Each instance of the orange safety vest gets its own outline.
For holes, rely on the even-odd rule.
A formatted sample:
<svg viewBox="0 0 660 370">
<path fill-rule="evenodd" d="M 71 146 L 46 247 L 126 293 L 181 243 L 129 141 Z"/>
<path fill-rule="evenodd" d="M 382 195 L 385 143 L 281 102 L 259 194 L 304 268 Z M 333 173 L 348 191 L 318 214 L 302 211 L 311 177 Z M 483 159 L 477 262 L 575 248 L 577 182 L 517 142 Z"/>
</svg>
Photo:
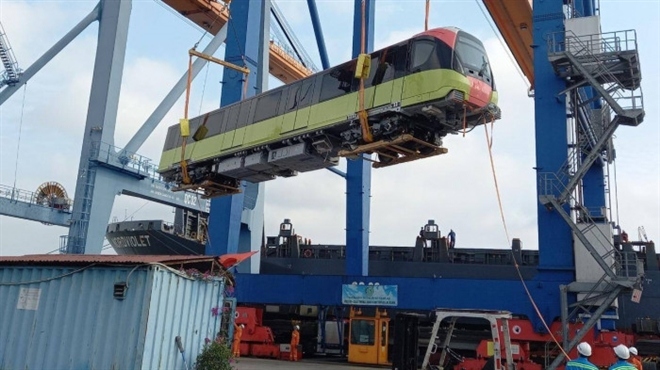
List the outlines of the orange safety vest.
<svg viewBox="0 0 660 370">
<path fill-rule="evenodd" d="M 234 341 L 240 341 L 241 337 L 242 337 L 242 333 L 243 329 L 241 326 L 237 326 L 235 327 L 234 336 Z"/>
<path fill-rule="evenodd" d="M 631 363 L 639 370 L 643 370 L 643 366 L 641 361 L 637 358 L 633 357 L 631 360 Z"/>
</svg>

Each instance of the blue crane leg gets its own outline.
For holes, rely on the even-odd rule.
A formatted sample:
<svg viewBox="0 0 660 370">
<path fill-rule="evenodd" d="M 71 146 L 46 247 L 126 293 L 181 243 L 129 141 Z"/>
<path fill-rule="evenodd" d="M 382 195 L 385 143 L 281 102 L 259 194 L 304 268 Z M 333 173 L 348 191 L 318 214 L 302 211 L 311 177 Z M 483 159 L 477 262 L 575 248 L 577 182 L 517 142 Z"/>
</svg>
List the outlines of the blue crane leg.
<svg viewBox="0 0 660 370">
<path fill-rule="evenodd" d="M 346 232 L 346 271 L 348 275 L 367 276 L 368 272 L 370 204 L 371 167 L 369 162 L 363 159 L 347 160 Z M 366 4 L 365 29 L 365 52 L 373 51 L 374 38 L 375 0 L 364 0 Z M 352 52 L 354 58 L 360 53 L 362 24 L 361 9 L 362 0 L 356 0 L 354 8 L 353 47 Z"/>
<path fill-rule="evenodd" d="M 254 249 L 260 240 L 263 232 L 263 185 L 242 182 L 242 192 L 236 195 L 212 199 L 208 230 L 209 240 L 206 246 L 206 254 L 211 255 L 240 252 Z M 240 1 L 232 3 L 232 16 L 229 21 L 226 43 L 225 60 L 238 65 L 244 65 L 251 71 L 248 78 L 247 97 L 257 94 L 265 87 L 268 75 L 267 54 L 267 40 L 264 29 L 268 29 L 270 1 Z M 225 67 L 222 82 L 221 107 L 242 99 L 245 75 Z M 245 193 L 256 196 L 255 207 L 249 210 L 245 209 Z M 259 259 L 254 257 L 251 265 L 253 270 L 257 268 Z M 242 224 L 242 219 L 247 222 Z"/>
</svg>

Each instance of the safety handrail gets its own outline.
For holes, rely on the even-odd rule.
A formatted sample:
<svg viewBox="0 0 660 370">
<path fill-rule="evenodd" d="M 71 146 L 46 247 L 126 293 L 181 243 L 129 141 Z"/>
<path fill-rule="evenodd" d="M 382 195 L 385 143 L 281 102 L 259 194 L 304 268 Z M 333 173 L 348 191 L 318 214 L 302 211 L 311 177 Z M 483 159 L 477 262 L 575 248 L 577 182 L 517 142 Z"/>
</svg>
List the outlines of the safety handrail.
<svg viewBox="0 0 660 370">
<path fill-rule="evenodd" d="M 135 173 L 163 183 L 167 183 L 157 171 L 157 166 L 151 159 L 136 153 L 127 152 L 116 146 L 100 141 L 92 142 L 92 149 L 91 158 L 100 162 L 106 163 Z"/>
<path fill-rule="evenodd" d="M 27 203 L 38 206 L 42 206 L 48 208 L 52 208 L 52 207 L 37 202 L 38 197 L 37 193 L 31 191 L 20 189 L 10 186 L 0 184 L 0 198 L 4 198 L 14 202 L 20 202 Z M 67 212 L 72 204 L 72 199 L 66 199 L 66 203 L 62 205 L 61 211 Z"/>
</svg>

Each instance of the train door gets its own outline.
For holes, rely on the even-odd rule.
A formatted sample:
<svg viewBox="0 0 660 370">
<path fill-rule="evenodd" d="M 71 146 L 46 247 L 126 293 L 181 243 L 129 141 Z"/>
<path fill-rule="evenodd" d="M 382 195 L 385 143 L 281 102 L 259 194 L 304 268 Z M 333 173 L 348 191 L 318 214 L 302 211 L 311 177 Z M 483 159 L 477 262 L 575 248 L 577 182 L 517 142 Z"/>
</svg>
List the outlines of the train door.
<svg viewBox="0 0 660 370">
<path fill-rule="evenodd" d="M 283 91 L 284 91 L 282 99 L 285 105 L 282 111 L 283 120 L 281 124 L 281 130 L 280 134 L 284 134 L 290 131 L 294 130 L 295 121 L 296 117 L 297 101 L 296 97 L 302 83 L 300 82 L 296 82 L 287 86 Z"/>
<path fill-rule="evenodd" d="M 416 39 L 412 41 L 410 50 L 409 73 L 405 78 L 402 95 L 402 100 L 406 101 L 406 105 L 415 103 L 424 100 L 424 94 L 440 88 L 439 81 L 430 81 L 428 75 L 420 72 L 433 67 L 437 64 L 436 49 L 436 42 L 429 39 Z"/>
<path fill-rule="evenodd" d="M 373 108 L 394 102 L 400 102 L 403 85 L 403 77 L 405 77 L 407 53 L 407 42 L 389 47 L 378 54 L 372 62 L 372 70 L 369 83 L 375 87 L 373 98 Z"/>
<path fill-rule="evenodd" d="M 297 109 L 294 127 L 295 131 L 296 130 L 304 128 L 308 126 L 309 119 L 311 107 L 309 106 L 313 104 L 314 86 L 315 78 L 308 78 L 303 81 L 300 89 L 297 93 L 296 98 Z"/>
</svg>

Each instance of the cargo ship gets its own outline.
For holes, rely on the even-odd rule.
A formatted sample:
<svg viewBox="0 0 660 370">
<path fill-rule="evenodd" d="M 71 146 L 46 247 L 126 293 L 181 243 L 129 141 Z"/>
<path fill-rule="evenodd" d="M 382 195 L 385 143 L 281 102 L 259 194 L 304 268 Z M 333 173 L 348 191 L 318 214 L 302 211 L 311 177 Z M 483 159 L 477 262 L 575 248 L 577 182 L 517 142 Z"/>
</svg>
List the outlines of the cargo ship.
<svg viewBox="0 0 660 370">
<path fill-rule="evenodd" d="M 521 240 L 513 239 L 511 249 L 480 249 L 458 248 L 445 236 L 441 235 L 438 226 L 431 219 L 415 238 L 415 246 L 371 246 L 369 253 L 369 276 L 419 277 L 471 278 L 475 270 L 465 266 L 478 265 L 479 274 L 493 280 L 508 279 L 517 279 L 517 272 L 512 266 L 517 261 L 524 279 L 532 279 L 537 272 L 539 250 L 523 250 Z M 158 254 L 181 255 L 201 255 L 205 253 L 207 214 L 177 208 L 174 223 L 157 220 L 125 221 L 108 224 L 106 237 L 118 255 Z M 345 274 L 345 245 L 310 244 L 308 240 L 297 235 L 290 220 L 284 219 L 276 236 L 267 236 L 261 251 L 260 272 L 266 274 L 339 275 Z M 656 331 L 660 331 L 660 258 L 652 241 L 633 241 L 623 242 L 615 235 L 615 246 L 623 251 L 636 251 L 639 260 L 644 262 L 645 278 L 641 303 L 632 303 L 630 295 L 619 298 L 619 327 L 632 328 L 638 319 L 647 318 L 658 320 Z"/>
</svg>

